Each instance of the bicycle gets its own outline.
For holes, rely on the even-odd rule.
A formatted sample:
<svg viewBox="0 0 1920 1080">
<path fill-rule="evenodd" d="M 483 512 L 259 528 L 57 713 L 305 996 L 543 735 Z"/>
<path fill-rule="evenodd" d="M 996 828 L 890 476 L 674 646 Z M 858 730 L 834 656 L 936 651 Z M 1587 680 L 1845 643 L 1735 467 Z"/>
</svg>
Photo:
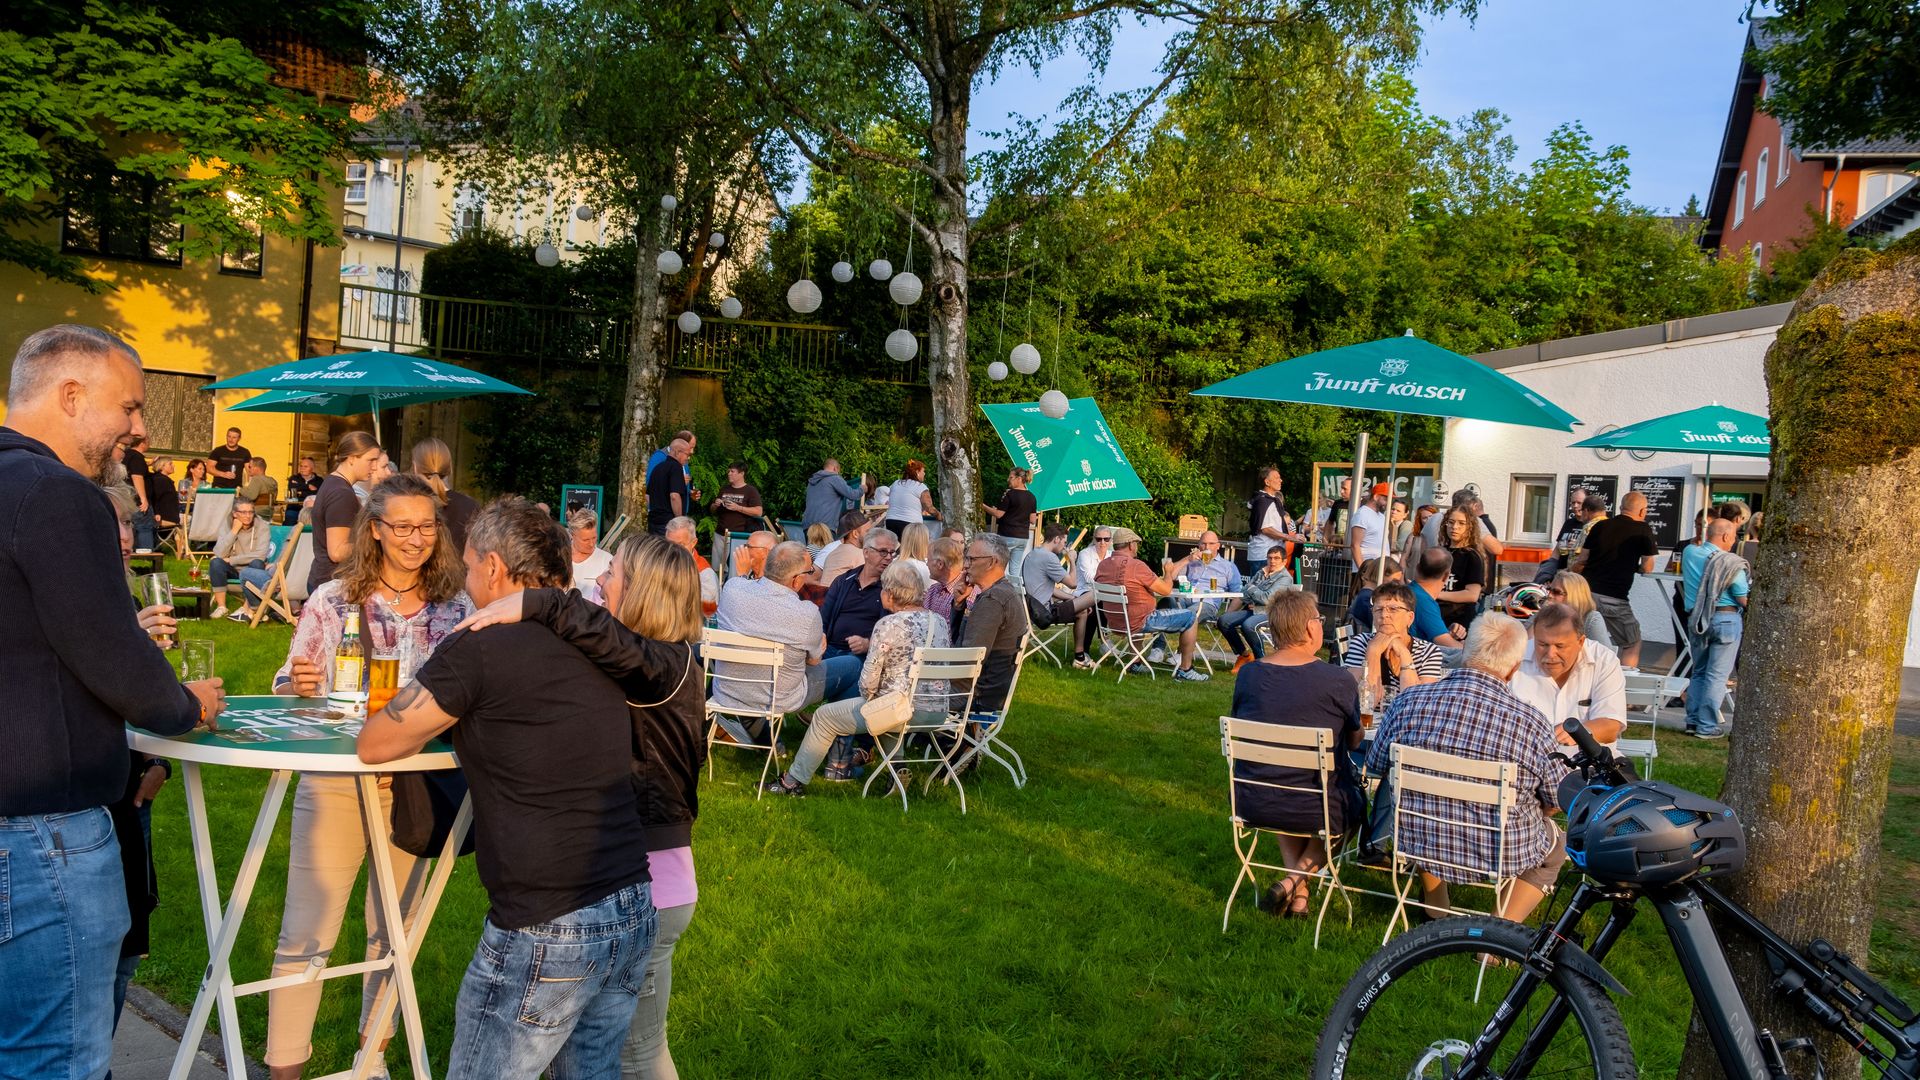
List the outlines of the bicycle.
<svg viewBox="0 0 1920 1080">
<path fill-rule="evenodd" d="M 1817 1080 L 1825 1071 L 1810 1038 L 1782 1038 L 1755 1025 L 1722 948 L 1723 934 L 1762 944 L 1775 974 L 1771 992 L 1797 1004 L 1814 1022 L 1841 1035 L 1884 1079 L 1920 1080 L 1920 1021 L 1913 1009 L 1822 938 L 1799 950 L 1704 879 L 1736 872 L 1744 862 L 1744 834 L 1731 808 L 1664 783 L 1640 780 L 1573 719 L 1563 725 L 1576 742 L 1575 772 L 1561 788 L 1569 855 L 1584 876 L 1559 917 L 1538 930 L 1492 917 L 1442 918 L 1403 934 L 1377 952 L 1348 983 L 1319 1037 L 1313 1071 L 1314 1080 L 1520 1080 L 1531 1077 L 1592 1077 L 1596 1080 L 1634 1080 L 1638 1066 L 1612 995 L 1628 992 L 1602 964 L 1645 899 L 1659 914 L 1727 1080 L 1788 1080 L 1787 1055 L 1806 1054 Z M 1579 929 L 1585 914 L 1604 904 L 1611 908 L 1588 948 Z M 1474 990 L 1473 1001 L 1444 1001 L 1435 993 L 1453 988 Z"/>
</svg>

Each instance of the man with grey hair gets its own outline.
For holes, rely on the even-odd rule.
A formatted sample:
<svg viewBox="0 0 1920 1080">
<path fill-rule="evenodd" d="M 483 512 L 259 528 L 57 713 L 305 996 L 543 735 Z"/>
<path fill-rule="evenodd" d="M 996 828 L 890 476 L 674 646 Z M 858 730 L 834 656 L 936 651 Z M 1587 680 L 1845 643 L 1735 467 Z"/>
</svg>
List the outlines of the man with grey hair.
<svg viewBox="0 0 1920 1080">
<path fill-rule="evenodd" d="M 858 694 L 858 682 L 868 649 L 873 627 L 886 613 L 882 601 L 881 576 L 897 557 L 900 549 L 899 539 L 890 529 L 873 528 L 867 531 L 861 546 L 863 561 L 858 573 L 843 573 L 828 587 L 820 606 L 827 646 L 825 652 L 826 702 L 838 701 Z"/>
<path fill-rule="evenodd" d="M 1489 613 L 1476 620 L 1463 648 L 1463 666 L 1439 681 L 1406 688 L 1395 697 L 1376 729 L 1366 765 L 1374 775 L 1388 775 L 1393 761 L 1392 747 L 1397 745 L 1516 765 L 1520 798 L 1500 835 L 1454 823 L 1459 807 L 1441 805 L 1431 796 L 1415 792 L 1396 793 L 1406 805 L 1397 842 L 1398 854 L 1419 866 L 1428 913 L 1443 914 L 1449 906 L 1447 883 L 1480 882 L 1490 871 L 1516 880 L 1495 914 L 1522 923 L 1550 889 L 1566 856 L 1563 836 L 1550 819 L 1561 770 L 1552 762 L 1555 741 L 1546 715 L 1517 697 L 1508 684 L 1522 664 L 1529 638 L 1523 624 L 1501 613 Z"/>
<path fill-rule="evenodd" d="M 1007 707 L 1021 645 L 1030 627 L 1024 596 L 1005 574 L 1012 554 L 1004 540 L 995 534 L 977 534 L 964 550 L 964 587 L 954 600 L 953 630 L 949 636 L 961 646 L 986 648 L 981 675 L 975 687 L 972 708 L 976 714 L 998 713 Z"/>
<path fill-rule="evenodd" d="M 769 551 L 761 577 L 735 576 L 722 587 L 716 617 L 719 628 L 784 644 L 783 662 L 774 682 L 773 707 L 791 713 L 822 699 L 826 682 L 820 666 L 825 646 L 820 608 L 798 596 L 798 592 L 817 572 L 803 544 L 785 540 Z M 716 710 L 730 705 L 750 709 L 765 709 L 768 704 L 763 694 L 756 699 L 757 687 L 734 680 L 754 677 L 750 670 L 726 663 L 717 663 L 716 674 L 733 678 L 715 678 L 711 698 Z M 755 741 L 736 719 L 722 714 L 717 722 L 738 743 Z"/>
<path fill-rule="evenodd" d="M 1728 730 L 1723 712 L 1727 686 L 1743 635 L 1742 615 L 1749 595 L 1748 563 L 1732 552 L 1739 526 L 1733 518 L 1716 517 L 1706 525 L 1706 543 L 1688 546 L 1682 553 L 1682 598 L 1689 615 L 1685 626 L 1692 663 L 1692 678 L 1688 687 L 1686 725 L 1689 734 L 1708 739 L 1722 737 Z"/>
<path fill-rule="evenodd" d="M 697 525 L 691 517 L 680 516 L 670 520 L 667 524 L 664 535 L 668 541 L 687 550 L 694 558 L 699 577 L 700 593 L 703 605 L 717 604 L 720 585 L 718 576 L 711 564 L 698 550 Z"/>
<path fill-rule="evenodd" d="M 666 449 L 667 456 L 649 470 L 646 482 L 648 510 L 648 531 L 658 535 L 663 534 L 666 523 L 673 518 L 687 514 L 693 504 L 687 469 L 692 453 L 692 445 L 687 439 L 675 438 Z"/>
<path fill-rule="evenodd" d="M 657 927 L 645 833 L 633 776 L 633 733 L 624 691 L 597 666 L 539 621 L 520 621 L 453 633 L 358 734 L 357 753 L 364 763 L 379 764 L 415 756 L 435 736 L 448 732 L 470 785 L 477 870 L 490 902 L 480 939 L 455 998 L 454 1036 L 445 1075 L 453 1079 L 538 1076 L 559 1058 L 565 1075 L 615 1076 Z M 557 522 L 523 498 L 508 496 L 483 508 L 470 525 L 464 555 L 467 591 L 479 608 L 536 587 L 563 587 L 571 580 L 567 537 Z M 498 1007 L 501 987 L 540 988 L 517 1008 Z"/>
<path fill-rule="evenodd" d="M 111 1058 L 115 975 L 130 920 L 121 855 L 107 807 L 122 798 L 128 782 L 127 724 L 167 736 L 210 725 L 225 705 L 218 678 L 181 685 L 166 656 L 142 630 L 127 592 L 115 505 L 97 484 L 112 463 L 115 448 L 143 434 L 143 373 L 137 354 L 117 337 L 94 328 L 67 324 L 36 332 L 22 343 L 11 366 L 6 425 L 0 431 L 0 616 L 0 670 L 6 677 L 5 729 L 8 753 L 0 761 L 0 820 L 5 829 L 7 933 L 0 943 L 0 1076 L 99 1076 Z"/>
</svg>

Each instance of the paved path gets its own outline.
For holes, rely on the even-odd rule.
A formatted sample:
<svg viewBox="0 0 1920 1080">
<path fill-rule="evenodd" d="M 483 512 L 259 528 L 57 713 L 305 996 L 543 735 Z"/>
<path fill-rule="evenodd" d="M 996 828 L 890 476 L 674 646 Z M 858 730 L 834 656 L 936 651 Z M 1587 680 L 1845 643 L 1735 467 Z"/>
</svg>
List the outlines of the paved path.
<svg viewBox="0 0 1920 1080">
<path fill-rule="evenodd" d="M 177 1033 L 185 1027 L 185 1016 L 148 990 L 136 985 L 129 988 L 128 999 L 116 1032 L 112 1065 L 112 1080 L 166 1080 L 178 1047 Z M 211 1032 L 202 1040 L 200 1052 L 189 1075 L 190 1080 L 223 1080 L 227 1075 L 218 1063 L 221 1053 L 217 1038 Z M 250 1061 L 247 1075 L 264 1079 L 267 1075 L 265 1067 Z"/>
</svg>

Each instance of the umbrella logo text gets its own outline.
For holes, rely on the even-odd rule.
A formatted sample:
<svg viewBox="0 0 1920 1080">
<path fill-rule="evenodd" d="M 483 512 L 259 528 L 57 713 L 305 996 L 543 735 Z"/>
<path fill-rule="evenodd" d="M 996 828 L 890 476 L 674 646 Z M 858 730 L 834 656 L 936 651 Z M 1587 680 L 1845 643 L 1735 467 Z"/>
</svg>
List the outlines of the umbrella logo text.
<svg viewBox="0 0 1920 1080">
<path fill-rule="evenodd" d="M 1394 378 L 1405 374 L 1409 368 L 1408 361 L 1398 358 L 1390 358 L 1383 361 L 1380 367 L 1380 374 L 1385 377 Z"/>
<path fill-rule="evenodd" d="M 1314 382 L 1305 385 L 1308 391 L 1344 391 L 1362 395 L 1369 395 L 1384 391 L 1388 396 L 1408 397 L 1437 400 L 1460 401 L 1467 397 L 1466 387 L 1429 385 L 1412 382 L 1388 384 L 1378 378 L 1370 377 L 1364 380 L 1331 378 L 1326 372 L 1314 372 Z"/>
</svg>

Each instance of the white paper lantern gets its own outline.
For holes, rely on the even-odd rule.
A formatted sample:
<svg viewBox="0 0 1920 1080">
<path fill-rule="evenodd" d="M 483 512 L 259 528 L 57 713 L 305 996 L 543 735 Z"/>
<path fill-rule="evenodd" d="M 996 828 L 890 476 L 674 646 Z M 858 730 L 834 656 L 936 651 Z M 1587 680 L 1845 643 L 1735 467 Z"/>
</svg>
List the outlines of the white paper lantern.
<svg viewBox="0 0 1920 1080">
<path fill-rule="evenodd" d="M 583 204 L 576 207 L 575 211 L 575 215 L 578 220 L 585 221 L 592 221 L 596 215 L 594 210 L 588 205 Z"/>
<path fill-rule="evenodd" d="M 997 382 L 1005 380 L 1009 374 L 1008 366 L 1003 362 L 995 360 L 987 366 L 987 374 L 990 380 Z"/>
<path fill-rule="evenodd" d="M 875 259 L 870 264 L 867 271 L 874 280 L 887 281 L 893 274 L 893 269 L 891 263 L 884 259 Z"/>
<path fill-rule="evenodd" d="M 723 232 L 715 231 L 708 237 L 708 247 L 713 250 L 718 250 L 724 247 L 727 241 L 726 237 Z"/>
<path fill-rule="evenodd" d="M 810 314 L 819 308 L 822 302 L 822 293 L 818 286 L 810 280 L 803 278 L 793 283 L 787 291 L 786 298 L 791 310 L 801 314 Z"/>
<path fill-rule="evenodd" d="M 896 303 L 903 306 L 909 306 L 917 302 L 923 294 L 923 285 L 920 279 L 909 270 L 894 276 L 889 283 L 888 288 L 889 294 Z"/>
<path fill-rule="evenodd" d="M 534 249 L 534 258 L 537 264 L 543 267 L 554 267 L 560 262 L 560 254 L 557 247 L 549 243 L 541 243 Z"/>
<path fill-rule="evenodd" d="M 723 299 L 720 304 L 720 311 L 723 318 L 731 320 L 739 318 L 743 311 L 743 305 L 737 298 L 729 296 Z"/>
<path fill-rule="evenodd" d="M 890 333 L 885 340 L 885 352 L 896 361 L 905 362 L 914 358 L 918 351 L 918 342 L 912 332 L 906 329 L 899 329 Z"/>
<path fill-rule="evenodd" d="M 848 283 L 854 278 L 854 269 L 850 263 L 843 260 L 835 263 L 831 268 L 830 273 L 833 280 L 839 283 Z"/>
<path fill-rule="evenodd" d="M 660 253 L 656 260 L 656 267 L 660 274 L 670 276 L 678 274 L 683 269 L 683 261 L 681 257 L 676 251 L 668 250 Z"/>
<path fill-rule="evenodd" d="M 1010 355 L 1011 365 L 1015 371 L 1025 375 L 1031 375 L 1038 371 L 1042 362 L 1042 357 L 1036 347 L 1028 343 L 1022 343 L 1015 346 Z"/>
<path fill-rule="evenodd" d="M 672 212 L 677 206 L 677 200 L 673 195 L 669 194 L 661 196 L 660 203 L 661 210 Z"/>
<path fill-rule="evenodd" d="M 1057 389 L 1046 391 L 1039 399 L 1038 404 L 1041 413 L 1050 418 L 1059 419 L 1065 416 L 1069 408 L 1069 400 L 1066 395 Z"/>
<path fill-rule="evenodd" d="M 681 332 L 686 335 L 693 335 L 698 333 L 702 324 L 701 318 L 694 311 L 684 311 L 678 316 L 677 324 Z"/>
</svg>

